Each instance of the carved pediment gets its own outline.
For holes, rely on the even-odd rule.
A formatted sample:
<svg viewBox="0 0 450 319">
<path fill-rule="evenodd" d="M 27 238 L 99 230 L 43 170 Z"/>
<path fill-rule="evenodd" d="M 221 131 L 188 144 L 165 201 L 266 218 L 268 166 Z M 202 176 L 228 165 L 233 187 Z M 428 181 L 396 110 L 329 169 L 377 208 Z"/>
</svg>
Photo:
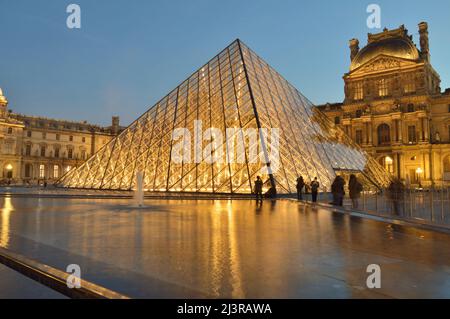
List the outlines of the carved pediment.
<svg viewBox="0 0 450 319">
<path fill-rule="evenodd" d="M 414 62 L 408 61 L 402 59 L 385 56 L 379 56 L 354 70 L 351 74 L 354 75 L 364 74 L 376 72 L 408 66 L 411 66 L 415 64 Z"/>
</svg>

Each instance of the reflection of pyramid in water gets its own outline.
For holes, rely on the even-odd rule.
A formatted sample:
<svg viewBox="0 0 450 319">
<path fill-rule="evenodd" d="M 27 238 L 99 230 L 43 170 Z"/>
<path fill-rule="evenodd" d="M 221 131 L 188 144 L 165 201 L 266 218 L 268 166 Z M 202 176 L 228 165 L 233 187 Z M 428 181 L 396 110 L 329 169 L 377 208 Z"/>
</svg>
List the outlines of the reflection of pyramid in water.
<svg viewBox="0 0 450 319">
<path fill-rule="evenodd" d="M 236 40 L 134 122 L 116 138 L 111 141 L 78 168 L 73 169 L 60 179 L 59 186 L 98 189 L 134 189 L 136 172 L 142 171 L 144 175 L 144 188 L 149 191 L 168 191 L 234 193 L 250 193 L 256 176 L 261 174 L 262 163 L 251 163 L 247 160 L 253 145 L 246 144 L 246 160 L 240 163 L 224 163 L 188 162 L 176 163 L 171 160 L 173 129 L 185 128 L 194 133 L 194 122 L 201 119 L 203 128 L 215 127 L 225 133 L 226 128 L 280 128 L 278 170 L 271 175 L 262 175 L 263 179 L 274 183 L 279 194 L 295 192 L 296 178 L 301 175 L 308 181 L 317 176 L 322 186 L 328 189 L 338 170 L 361 171 L 369 179 L 381 186 L 385 186 L 390 179 L 382 167 L 356 145 L 322 113 L 273 69 L 240 41 Z M 257 144 L 264 150 L 265 141 L 263 137 Z"/>
</svg>

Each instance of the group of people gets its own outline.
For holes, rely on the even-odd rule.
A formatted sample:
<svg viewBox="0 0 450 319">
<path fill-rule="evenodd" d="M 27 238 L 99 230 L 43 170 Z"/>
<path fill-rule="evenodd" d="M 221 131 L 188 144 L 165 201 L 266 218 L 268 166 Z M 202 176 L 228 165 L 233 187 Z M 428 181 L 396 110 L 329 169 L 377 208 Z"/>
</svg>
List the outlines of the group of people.
<svg viewBox="0 0 450 319">
<path fill-rule="evenodd" d="M 341 176 L 337 176 L 333 182 L 331 188 L 333 198 L 332 205 L 339 206 L 343 206 L 343 201 L 345 194 L 345 179 Z M 363 190 L 363 186 L 362 185 L 353 173 L 350 177 L 348 185 L 349 195 L 352 201 L 353 208 L 357 209 L 359 206 L 359 199 Z M 310 187 L 312 196 L 312 202 L 315 203 L 317 202 L 317 197 L 319 189 L 319 183 L 316 176 L 313 181 L 310 183 Z M 307 185 L 304 179 L 301 175 L 297 180 L 297 196 L 299 200 L 303 200 L 303 187 L 305 190 Z"/>
<path fill-rule="evenodd" d="M 309 188 L 308 186 L 305 182 L 302 176 L 300 176 L 297 180 L 297 184 L 296 184 L 298 200 L 302 200 L 303 198 L 302 193 L 303 195 L 303 189 L 304 187 L 307 192 L 308 188 L 311 190 L 312 197 L 312 201 L 317 203 L 317 198 L 320 184 L 319 183 L 317 177 L 315 177 L 313 181 L 309 184 Z"/>
<path fill-rule="evenodd" d="M 398 179 L 394 179 L 387 189 L 387 195 L 391 202 L 393 207 L 394 214 L 399 215 L 401 214 L 401 203 L 403 199 L 405 188 L 402 182 Z M 313 204 L 317 202 L 319 189 L 320 185 L 317 176 L 308 184 L 301 175 L 296 182 L 297 196 L 298 200 L 303 200 L 303 194 L 311 192 Z M 336 176 L 331 186 L 332 200 L 331 204 L 335 206 L 343 206 L 344 198 L 346 194 L 345 188 L 346 182 L 342 176 Z M 348 185 L 349 198 L 351 199 L 353 209 L 359 209 L 359 200 L 364 189 L 362 184 L 354 174 L 351 174 L 349 178 Z M 263 200 L 263 181 L 259 175 L 254 183 L 255 187 L 256 200 Z M 276 191 L 274 187 L 271 187 L 265 195 L 268 197 L 276 197 Z"/>
</svg>

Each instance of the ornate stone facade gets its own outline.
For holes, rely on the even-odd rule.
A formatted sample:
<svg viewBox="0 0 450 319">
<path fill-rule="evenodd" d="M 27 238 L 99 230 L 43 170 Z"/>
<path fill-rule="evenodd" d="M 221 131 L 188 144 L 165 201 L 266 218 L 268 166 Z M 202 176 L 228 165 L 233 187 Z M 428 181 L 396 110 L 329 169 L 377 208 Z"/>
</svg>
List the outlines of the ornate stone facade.
<svg viewBox="0 0 450 319">
<path fill-rule="evenodd" d="M 102 127 L 84 122 L 76 122 L 23 115 L 10 112 L 7 107 L 9 103 L 0 88 L 0 184 L 34 184 L 46 182 L 53 182 L 73 167 L 79 166 L 90 156 L 120 132 L 123 128 L 119 126 L 119 117 L 113 117 L 112 125 L 108 127 Z"/>
<path fill-rule="evenodd" d="M 380 162 L 390 173 L 413 185 L 431 186 L 450 185 L 450 89 L 441 92 L 439 76 L 430 63 L 428 24 L 422 21 L 419 25 L 420 43 L 419 51 L 404 26 L 394 30 L 385 29 L 382 33 L 368 35 L 368 44 L 359 51 L 359 41 L 355 39 L 350 40 L 350 50 L 351 62 L 350 71 L 344 75 L 345 89 L 345 102 L 317 106 L 321 109 Z"/>
</svg>

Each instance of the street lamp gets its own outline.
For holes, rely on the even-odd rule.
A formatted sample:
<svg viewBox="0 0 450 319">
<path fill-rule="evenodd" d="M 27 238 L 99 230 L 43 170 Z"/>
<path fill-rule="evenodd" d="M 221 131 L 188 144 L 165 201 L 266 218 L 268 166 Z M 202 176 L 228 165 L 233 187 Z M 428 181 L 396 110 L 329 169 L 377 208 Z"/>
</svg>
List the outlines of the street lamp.
<svg viewBox="0 0 450 319">
<path fill-rule="evenodd" d="M 418 178 L 419 188 L 422 188 L 421 181 L 421 175 L 423 172 L 422 168 L 418 167 L 416 170 L 416 173 Z"/>
</svg>

